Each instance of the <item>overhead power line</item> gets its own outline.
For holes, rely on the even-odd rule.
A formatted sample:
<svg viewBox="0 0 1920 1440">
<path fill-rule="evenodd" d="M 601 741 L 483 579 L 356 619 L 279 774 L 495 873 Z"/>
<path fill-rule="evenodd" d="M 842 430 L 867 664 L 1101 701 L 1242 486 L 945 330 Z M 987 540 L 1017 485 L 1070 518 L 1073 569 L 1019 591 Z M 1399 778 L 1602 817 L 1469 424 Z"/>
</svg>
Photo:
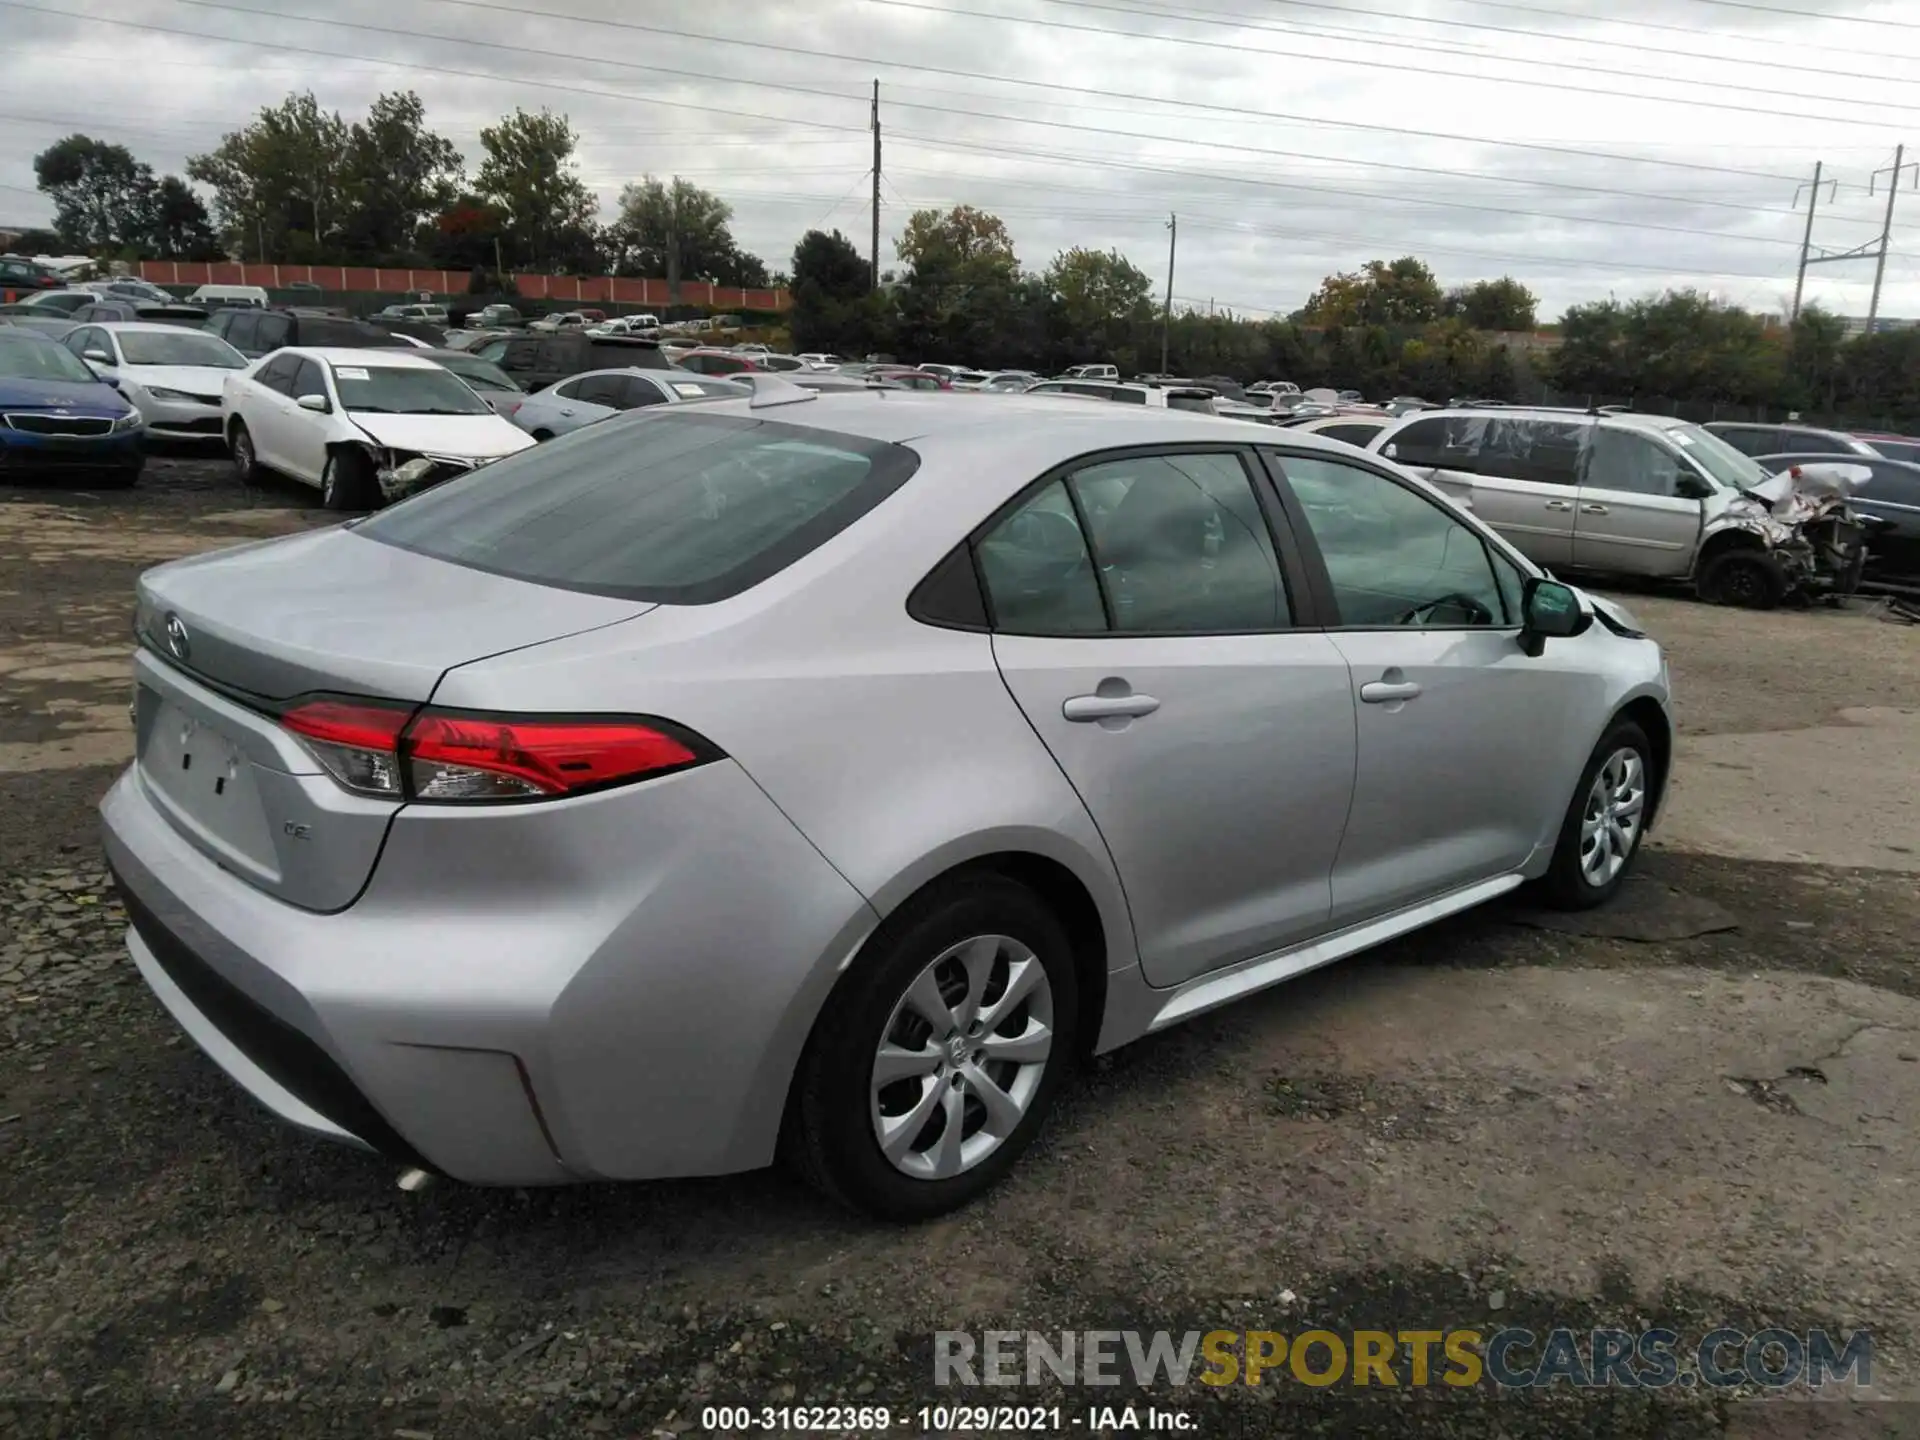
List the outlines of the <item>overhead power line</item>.
<svg viewBox="0 0 1920 1440">
<path fill-rule="evenodd" d="M 1264 55 L 1277 59 L 1416 73 L 1429 79 L 1444 78 L 1602 96 L 1610 100 L 1645 102 L 1886 130 L 1886 120 L 1789 110 L 1771 106 L 1743 105 L 1686 96 L 1622 93 L 1618 87 L 1585 86 L 1558 80 L 1477 74 L 1438 77 L 1432 65 L 1396 64 L 1373 55 L 1364 58 L 1263 50 L 1223 41 L 1122 30 L 1070 21 L 950 8 L 917 0 L 860 0 L 864 3 L 978 21 L 1043 27 L 1099 35 L 1109 39 L 1126 39 L 1227 51 L 1240 55 Z M 1578 65 L 1562 65 L 1571 69 L 1699 88 L 1753 89 L 1679 77 L 1658 77 Z M 1370 36 L 1367 45 L 1431 53 L 1431 46 Z M 1139 16 L 1141 12 L 1084 0 L 1055 0 L 1083 8 Z M 1860 100 L 1884 110 L 1920 108 Z M 1536 66 L 1552 62 L 1521 61 Z"/>
<path fill-rule="evenodd" d="M 938 105 L 908 99 L 892 101 L 894 105 L 968 119 L 1027 125 L 1157 143 L 1178 143 L 1280 159 L 1304 159 L 1466 179 L 1531 185 L 1680 204 L 1699 203 L 1685 198 L 1517 177 L 1315 155 L 1210 138 L 1201 140 Z M 254 15 L 411 38 L 423 38 L 550 59 L 599 64 L 650 73 L 772 89 L 826 98 L 846 98 L 836 91 L 687 70 L 679 68 L 594 57 L 463 37 L 423 34 L 414 30 L 281 12 L 268 12 L 222 0 L 181 0 L 198 6 Z M 1791 240 L 1604 216 L 1558 214 L 1456 200 L 1402 197 L 1294 181 L 1272 183 L 1306 193 L 1328 193 L 1370 200 L 1417 204 L 1579 224 L 1707 236 L 1744 243 L 1793 245 Z M 445 3 L 468 5 L 486 0 L 441 0 Z M 20 0 L 0 0 L 15 5 Z"/>
<path fill-rule="evenodd" d="M 1449 29 L 1513 36 L 1555 44 L 1580 44 L 1658 56 L 1670 60 L 1676 58 L 1671 47 L 1476 21 L 1461 20 L 1402 11 L 1326 3 L 1322 0 L 1278 0 L 1290 10 L 1300 9 L 1366 18 L 1385 19 Z M 1902 76 L 1864 76 L 1858 68 L 1826 68 L 1746 56 L 1714 56 L 1716 66 L 1731 63 L 1761 66 L 1783 71 L 1844 79 L 1856 83 L 1867 79 L 1888 84 L 1916 84 L 1920 81 Z M 1221 12 L 1161 9 L 1135 11 L 1141 18 L 1172 19 L 1283 34 L 1292 32 Z M 1366 32 L 1340 32 L 1371 38 Z M 1051 0 L 1064 5 L 1072 0 Z"/>
<path fill-rule="evenodd" d="M 523 85 L 614 100 L 815 129 L 867 134 L 867 126 L 835 123 L 794 116 L 769 115 L 726 106 L 703 105 L 693 102 L 579 85 L 522 74 L 507 74 L 413 61 L 403 62 L 281 42 L 259 41 L 151 23 L 131 21 L 98 15 L 88 15 L 89 24 L 99 24 L 291 54 L 303 54 L 331 60 L 344 59 L 377 63 L 399 69 Z M 0 0 L 0 7 L 72 19 L 72 10 L 21 0 Z"/>
<path fill-rule="evenodd" d="M 1755 12 L 1814 21 L 1847 23 L 1909 29 L 1920 29 L 1920 22 L 1916 22 L 1875 17 L 1855 16 L 1828 12 L 1810 11 L 1752 3 L 1752 0 L 1694 0 L 1694 3 L 1709 4 Z"/>
<path fill-rule="evenodd" d="M 1792 175 L 1532 142 L 1497 139 L 1163 97 L 1097 87 L 1070 85 L 952 67 L 891 60 L 869 55 L 689 31 L 632 20 L 563 14 L 492 0 L 434 0 L 439 3 L 522 16 L 535 14 L 579 23 L 782 54 L 1072 94 L 1272 121 L 1525 150 L 1565 157 L 1570 156 L 1795 183 L 1799 177 Z M 229 8 L 212 0 L 183 0 L 216 8 Z M 1011 98 L 979 96 L 983 99 Z"/>
</svg>

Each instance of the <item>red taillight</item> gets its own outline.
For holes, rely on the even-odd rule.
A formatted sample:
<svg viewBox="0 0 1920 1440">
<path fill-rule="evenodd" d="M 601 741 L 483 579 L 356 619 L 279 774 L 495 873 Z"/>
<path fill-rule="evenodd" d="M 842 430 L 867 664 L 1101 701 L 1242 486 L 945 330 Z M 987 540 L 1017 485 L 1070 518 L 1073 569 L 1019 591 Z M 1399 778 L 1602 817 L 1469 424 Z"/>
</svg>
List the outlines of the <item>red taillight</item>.
<svg viewBox="0 0 1920 1440">
<path fill-rule="evenodd" d="M 564 719 L 426 710 L 349 700 L 317 699 L 297 704 L 281 716 L 283 726 L 300 737 L 338 783 L 353 793 L 414 801 L 462 803 L 553 798 L 643 779 L 696 764 L 718 754 L 704 742 L 664 722 L 621 717 Z"/>
<path fill-rule="evenodd" d="M 411 725 L 402 741 L 416 795 L 423 799 L 479 799 L 561 795 L 626 781 L 692 764 L 700 757 L 692 747 L 658 729 L 629 720 L 551 721 L 427 712 Z"/>
</svg>

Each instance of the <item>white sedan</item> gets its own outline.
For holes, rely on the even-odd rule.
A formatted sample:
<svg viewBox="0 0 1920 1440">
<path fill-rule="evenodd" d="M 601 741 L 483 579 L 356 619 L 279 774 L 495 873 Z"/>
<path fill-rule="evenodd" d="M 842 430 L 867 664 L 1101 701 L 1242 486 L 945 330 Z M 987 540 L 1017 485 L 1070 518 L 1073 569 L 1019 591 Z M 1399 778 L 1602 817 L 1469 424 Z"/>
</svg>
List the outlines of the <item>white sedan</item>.
<svg viewBox="0 0 1920 1440">
<path fill-rule="evenodd" d="M 740 397 L 750 394 L 752 389 L 740 382 L 676 369 L 642 370 L 628 368 L 594 371 L 576 375 L 527 397 L 511 416 L 514 424 L 538 441 L 554 438 L 629 410 L 657 405 Z"/>
<path fill-rule="evenodd" d="M 494 413 L 468 385 L 434 362 L 407 351 L 292 347 L 278 350 L 226 379 L 222 400 L 225 438 L 242 482 L 256 483 L 264 470 L 277 472 L 319 487 L 328 509 L 368 510 L 532 445 L 527 434 Z"/>
<path fill-rule="evenodd" d="M 63 338 L 64 344 L 118 390 L 141 412 L 151 436 L 167 439 L 211 441 L 222 438 L 222 392 L 227 377 L 250 364 L 246 357 L 218 336 L 176 325 L 123 322 L 82 325 Z"/>
</svg>

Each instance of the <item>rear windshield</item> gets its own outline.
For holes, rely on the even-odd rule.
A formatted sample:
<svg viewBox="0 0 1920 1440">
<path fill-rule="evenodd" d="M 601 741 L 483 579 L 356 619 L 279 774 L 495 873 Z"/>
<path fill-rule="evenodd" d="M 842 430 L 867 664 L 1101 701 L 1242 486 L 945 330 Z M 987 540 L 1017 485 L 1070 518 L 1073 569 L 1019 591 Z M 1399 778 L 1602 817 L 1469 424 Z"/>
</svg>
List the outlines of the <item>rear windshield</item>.
<svg viewBox="0 0 1920 1440">
<path fill-rule="evenodd" d="M 355 533 L 439 559 L 538 584 L 620 598 L 683 604 L 712 603 L 743 591 L 811 552 L 901 486 L 919 465 L 918 456 L 903 447 L 816 429 L 744 417 L 657 412 L 594 425 L 443 484 L 359 523 Z"/>
</svg>

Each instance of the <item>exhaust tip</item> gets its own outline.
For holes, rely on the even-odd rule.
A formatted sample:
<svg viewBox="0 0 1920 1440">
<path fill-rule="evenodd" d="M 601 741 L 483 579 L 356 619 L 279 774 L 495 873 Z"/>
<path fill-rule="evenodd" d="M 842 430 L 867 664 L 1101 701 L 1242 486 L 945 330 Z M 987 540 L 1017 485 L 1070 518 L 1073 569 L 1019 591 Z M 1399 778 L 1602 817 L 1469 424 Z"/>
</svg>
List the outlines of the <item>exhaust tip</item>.
<svg viewBox="0 0 1920 1440">
<path fill-rule="evenodd" d="M 434 1177 L 431 1171 L 413 1166 L 402 1171 L 398 1178 L 398 1189 L 408 1193 L 418 1193 L 426 1189 L 433 1183 Z"/>
</svg>

